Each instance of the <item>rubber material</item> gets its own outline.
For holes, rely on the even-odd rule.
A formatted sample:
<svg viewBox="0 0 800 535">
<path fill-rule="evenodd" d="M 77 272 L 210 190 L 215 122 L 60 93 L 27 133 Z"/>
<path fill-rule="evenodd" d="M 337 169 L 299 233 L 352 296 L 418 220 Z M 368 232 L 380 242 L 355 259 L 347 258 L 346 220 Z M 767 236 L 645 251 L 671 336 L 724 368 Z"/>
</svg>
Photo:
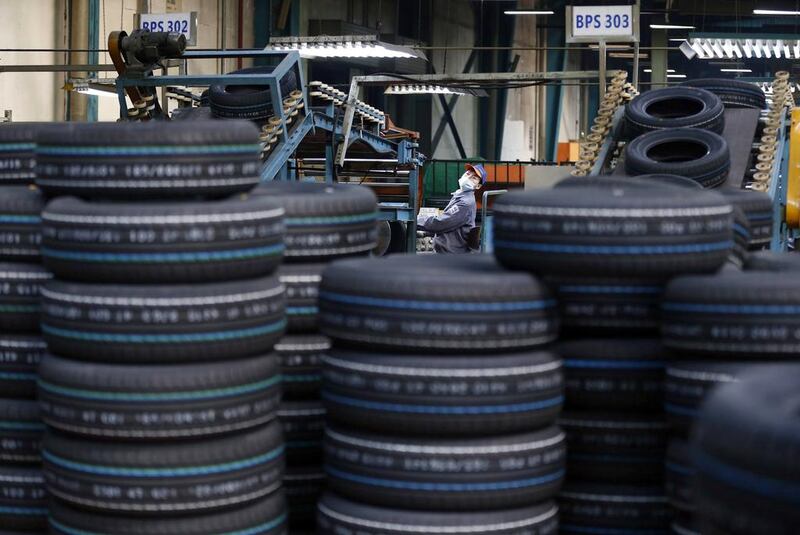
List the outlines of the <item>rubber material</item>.
<svg viewBox="0 0 800 535">
<path fill-rule="evenodd" d="M 285 208 L 286 242 L 285 262 L 326 262 L 336 258 L 367 255 L 375 246 L 377 239 L 377 198 L 368 187 L 353 185 L 314 183 L 294 181 L 270 181 L 254 189 L 253 195 L 270 197 L 278 201 Z"/>
<path fill-rule="evenodd" d="M 694 192 L 688 197 L 685 188 L 626 182 L 610 187 L 593 186 L 514 192 L 499 197 L 494 205 L 495 253 L 500 262 L 512 269 L 530 270 L 540 274 L 557 276 L 626 277 L 660 277 L 689 272 L 709 272 L 718 269 L 725 260 L 732 245 L 732 209 L 724 198 L 712 192 Z"/>
<path fill-rule="evenodd" d="M 47 527 L 47 503 L 44 485 L 44 479 L 39 468 L 25 468 L 0 465 L 0 534 L 9 533 L 40 533 Z"/>
<path fill-rule="evenodd" d="M 750 238 L 748 244 L 749 250 L 756 250 L 768 247 L 771 241 L 773 229 L 773 208 L 771 199 L 767 193 L 750 190 L 727 188 L 721 188 L 717 190 L 730 201 L 733 205 L 738 207 L 743 211 L 748 223 L 750 231 Z"/>
<path fill-rule="evenodd" d="M 211 109 L 215 116 L 228 119 L 234 118 L 247 119 L 265 119 L 274 114 L 270 85 L 226 85 L 216 84 L 210 86 L 208 92 L 208 99 Z M 291 69 L 279 82 L 283 99 L 288 98 L 290 93 L 298 87 L 295 71 Z M 234 71 L 228 74 L 246 74 L 250 75 L 261 74 L 272 74 L 274 67 L 252 67 Z"/>
<path fill-rule="evenodd" d="M 164 364 L 110 365 L 72 361 L 50 355 L 44 359 L 39 370 L 39 400 L 44 421 L 52 427 L 71 433 L 100 437 L 151 438 L 197 437 L 256 427 L 275 418 L 280 397 L 280 377 L 277 357 L 273 355 L 216 363 L 170 365 Z"/>
<path fill-rule="evenodd" d="M 745 271 L 764 271 L 780 273 L 781 272 L 789 272 L 800 271 L 800 254 L 792 253 L 768 251 L 759 251 L 749 255 L 745 267 Z"/>
<path fill-rule="evenodd" d="M 326 468 L 330 490 L 359 502 L 392 507 L 402 503 L 404 509 L 475 511 L 522 506 L 552 498 L 559 491 L 564 476 L 565 436 L 555 425 L 537 431 L 520 434 L 465 439 L 399 438 L 348 431 L 328 426 L 325 437 Z"/>
<path fill-rule="evenodd" d="M 239 196 L 224 201 L 140 203 L 90 203 L 74 198 L 60 198 L 49 203 L 43 214 L 43 249 L 44 263 L 59 279 L 92 282 L 152 283 L 179 283 L 230 280 L 251 278 L 271 274 L 281 261 L 283 249 L 283 209 L 275 203 L 262 197 L 251 198 Z"/>
<path fill-rule="evenodd" d="M 621 339 L 587 339 L 562 342 L 553 349 L 563 359 L 565 376 L 565 395 L 567 407 L 574 409 L 597 410 L 643 411 L 662 409 L 664 372 L 669 357 L 658 339 L 619 338 Z"/>
<path fill-rule="evenodd" d="M 336 262 L 324 271 L 320 294 L 321 331 L 339 343 L 385 349 L 402 352 L 479 353 L 523 350 L 540 346 L 554 340 L 557 331 L 556 304 L 544 287 L 529 274 L 505 272 L 489 255 L 447 256 L 390 255 L 386 257 Z"/>
<path fill-rule="evenodd" d="M 44 201 L 40 192 L 34 186 L 7 186 L 2 188 L 2 195 L 0 195 L 0 262 L 40 262 L 41 224 L 40 215 L 44 205 Z M 0 169 L 3 165 L 2 154 L 2 141 L 0 141 Z M 2 171 L 0 171 L 0 184 L 3 184 Z"/>
<path fill-rule="evenodd" d="M 20 399 L 34 399 L 36 392 L 37 368 L 46 351 L 46 344 L 39 336 L 13 335 L 0 335 L 0 391 L 4 397 Z"/>
<path fill-rule="evenodd" d="M 510 509 L 488 512 L 435 512 L 394 509 L 371 506 L 351 501 L 331 493 L 326 493 L 318 505 L 318 535 L 356 534 L 363 535 L 412 535 L 424 533 L 430 535 L 488 534 L 497 535 L 546 535 L 556 533 L 558 524 L 558 509 L 553 501 L 548 501 L 518 509 Z"/>
<path fill-rule="evenodd" d="M 749 255 L 749 244 L 751 237 L 751 233 L 748 220 L 743 210 L 738 206 L 734 206 L 734 221 L 733 226 L 734 246 L 727 261 L 741 270 L 746 262 Z"/>
<path fill-rule="evenodd" d="M 666 184 L 681 187 L 695 189 L 702 189 L 702 186 L 693 180 L 679 175 L 665 174 L 648 174 L 644 175 L 638 175 L 633 179 L 648 182 L 655 182 L 663 185 Z"/>
<path fill-rule="evenodd" d="M 707 90 L 684 87 L 670 87 L 647 91 L 637 96 L 625 106 L 626 127 L 633 137 L 650 131 L 680 128 L 694 128 L 710 130 L 720 134 L 724 127 L 724 106 L 719 97 Z"/>
<path fill-rule="evenodd" d="M 633 535 L 667 535 L 672 513 L 662 488 L 658 487 L 602 484 L 571 483 L 566 486 L 559 496 L 559 504 L 561 515 L 559 533 L 566 534 Z"/>
<path fill-rule="evenodd" d="M 659 173 L 674 174 L 694 180 L 705 188 L 713 188 L 719 186 L 725 182 L 730 166 L 730 155 L 726 140 L 721 136 L 711 131 L 686 128 L 676 128 L 667 130 L 656 131 L 641 135 L 625 146 L 625 170 L 628 175 L 637 175 Z"/>
<path fill-rule="evenodd" d="M 292 534 L 302 529 L 315 533 L 317 503 L 325 488 L 326 477 L 322 466 L 309 466 L 297 467 L 287 466 L 283 481 L 284 488 L 286 493 L 289 513 L 289 526 Z"/>
<path fill-rule="evenodd" d="M 322 396 L 332 420 L 361 429 L 392 434 L 401 428 L 404 434 L 435 436 L 454 435 L 480 436 L 519 432 L 540 428 L 553 422 L 560 411 L 564 398 L 561 360 L 551 352 L 534 352 L 460 357 L 456 356 L 410 355 L 334 350 L 329 356 L 323 357 L 324 386 Z"/>
<path fill-rule="evenodd" d="M 40 452 L 41 440 L 45 427 L 41 420 L 39 408 L 35 401 L 26 400 L 0 399 L 0 463 L 7 464 L 35 464 L 41 461 Z"/>
<path fill-rule="evenodd" d="M 49 494 L 76 507 L 112 512 L 160 513 L 197 512 L 242 504 L 271 494 L 278 489 L 283 475 L 284 457 L 283 437 L 278 423 L 274 422 L 258 428 L 217 438 L 178 442 L 107 442 L 74 438 L 51 431 L 46 434 L 43 453 L 45 476 Z"/>
<path fill-rule="evenodd" d="M 660 302 L 666 283 L 662 278 L 642 279 L 632 277 L 620 278 L 600 277 L 549 277 L 545 280 L 558 298 L 563 336 L 574 336 L 581 338 L 594 334 L 601 336 L 636 333 L 645 336 L 651 333 L 657 333 L 660 326 Z"/>
<path fill-rule="evenodd" d="M 268 353 L 282 335 L 285 327 L 285 300 L 283 288 L 276 276 L 224 283 L 173 285 L 102 285 L 51 281 L 43 291 L 42 305 L 43 309 L 42 330 L 51 352 L 74 359 L 119 363 L 160 363 L 231 359 Z"/>
<path fill-rule="evenodd" d="M 797 410 L 800 399 L 800 369 L 796 362 L 767 369 L 758 369 L 742 376 L 740 382 L 723 386 L 716 390 L 705 403 L 693 435 L 691 457 L 697 472 L 696 498 L 699 517 L 723 531 L 734 535 L 764 533 L 783 535 L 795 533 L 800 522 L 800 470 L 795 453 L 800 445 L 800 421 Z"/>
<path fill-rule="evenodd" d="M 671 505 L 680 511 L 686 513 L 692 513 L 695 509 L 693 490 L 695 471 L 691 463 L 688 443 L 681 439 L 674 439 L 669 442 L 665 464 L 665 489 Z"/>
<path fill-rule="evenodd" d="M 302 335 L 287 335 L 280 339 L 276 345 L 275 349 L 281 364 L 283 399 L 301 399 L 318 397 L 322 382 L 322 358 L 330 351 L 331 341 L 325 336 L 313 334 L 306 334 Z"/>
<path fill-rule="evenodd" d="M 614 483 L 618 482 L 633 483 L 661 483 L 664 473 L 664 455 L 667 443 L 668 425 L 660 414 L 583 411 L 565 411 L 558 421 L 567 436 L 568 460 L 568 476 L 573 480 Z"/>
<path fill-rule="evenodd" d="M 666 371 L 664 405 L 665 413 L 674 433 L 684 436 L 688 436 L 702 404 L 713 390 L 720 385 L 736 382 L 739 376 L 756 367 L 769 365 L 764 363 L 753 362 L 675 361 L 668 366 Z"/>
<path fill-rule="evenodd" d="M 258 184 L 260 168 L 258 129 L 246 121 L 195 121 L 189 129 L 179 122 L 152 121 L 148 122 L 100 123 L 63 123 L 57 128 L 48 128 L 39 135 L 37 149 L 36 184 L 49 196 L 73 195 L 81 197 L 127 200 L 134 198 L 187 198 L 203 196 L 223 196 L 247 191 Z"/>
<path fill-rule="evenodd" d="M 315 264 L 283 264 L 278 269 L 278 276 L 282 284 L 286 287 L 288 332 L 295 333 L 305 333 L 317 331 L 319 314 L 318 301 L 319 286 L 326 264 L 317 263 Z"/>
<path fill-rule="evenodd" d="M 726 272 L 711 276 L 689 276 L 676 278 L 668 285 L 662 306 L 664 344 L 669 348 L 696 356 L 710 354 L 742 359 L 794 358 L 800 349 L 800 290 L 790 277 L 765 277 L 763 272 Z"/>
<path fill-rule="evenodd" d="M 8 263 L 0 263 L 0 331 L 7 333 L 20 332 L 29 332 L 34 333 L 39 331 L 40 316 L 41 312 L 40 299 L 41 286 L 53 276 L 41 266 L 36 264 Z"/>
<path fill-rule="evenodd" d="M 719 97 L 727 108 L 753 108 L 762 110 L 767 108 L 766 98 L 764 92 L 758 86 L 753 83 L 730 79 L 694 79 L 683 83 L 682 86 L 689 86 L 697 88 L 702 88 L 713 93 Z"/>
<path fill-rule="evenodd" d="M 286 521 L 287 517 L 285 500 L 282 492 L 278 491 L 258 500 L 238 508 L 204 514 L 196 513 L 190 516 L 178 517 L 161 516 L 109 515 L 83 511 L 55 500 L 50 503 L 50 533 L 54 535 L 166 535 L 170 534 L 193 535 L 205 535 L 211 533 L 226 535 L 242 534 L 263 535 L 282 535 L 286 533 Z"/>
<path fill-rule="evenodd" d="M 0 129 L 0 185 L 4 186 L 11 185 L 27 185 L 33 183 L 35 176 L 35 145 L 37 132 L 41 127 L 43 123 L 11 122 L 3 125 Z"/>
<path fill-rule="evenodd" d="M 281 403 L 278 413 L 279 419 L 283 429 L 286 441 L 286 456 L 288 464 L 295 467 L 312 466 L 322 465 L 323 459 L 323 440 L 326 421 L 326 410 L 320 400 L 304 400 L 302 401 L 285 401 Z"/>
</svg>

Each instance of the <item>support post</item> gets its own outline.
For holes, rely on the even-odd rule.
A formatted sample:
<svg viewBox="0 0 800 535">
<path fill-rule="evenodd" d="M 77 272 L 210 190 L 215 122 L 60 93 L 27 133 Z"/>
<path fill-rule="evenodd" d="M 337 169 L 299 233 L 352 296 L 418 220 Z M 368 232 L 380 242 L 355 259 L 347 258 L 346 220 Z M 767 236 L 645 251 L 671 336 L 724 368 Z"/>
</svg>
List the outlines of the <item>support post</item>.
<svg viewBox="0 0 800 535">
<path fill-rule="evenodd" d="M 606 41 L 601 41 L 598 48 L 599 56 L 598 96 L 598 101 L 600 101 L 605 93 L 606 87 L 606 71 L 607 49 Z"/>
<path fill-rule="evenodd" d="M 662 88 L 667 86 L 667 71 L 668 67 L 667 58 L 667 52 L 666 48 L 668 43 L 666 30 L 652 30 L 652 35 L 651 66 L 652 71 L 651 76 L 651 89 Z"/>
</svg>

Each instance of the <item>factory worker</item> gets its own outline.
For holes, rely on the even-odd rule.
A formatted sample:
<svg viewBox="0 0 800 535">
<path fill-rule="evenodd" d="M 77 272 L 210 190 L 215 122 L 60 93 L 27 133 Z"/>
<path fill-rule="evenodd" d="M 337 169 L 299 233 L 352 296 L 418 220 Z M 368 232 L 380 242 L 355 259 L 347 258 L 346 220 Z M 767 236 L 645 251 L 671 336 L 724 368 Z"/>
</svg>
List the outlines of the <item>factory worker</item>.
<svg viewBox="0 0 800 535">
<path fill-rule="evenodd" d="M 475 227 L 476 209 L 476 202 L 474 192 L 482 187 L 487 178 L 487 173 L 482 164 L 466 164 L 464 173 L 458 181 L 459 189 L 453 192 L 451 200 L 441 214 L 434 216 L 419 216 L 417 221 L 418 227 L 425 231 L 435 234 L 433 242 L 435 252 L 458 254 L 471 252 L 467 242 L 471 230 Z"/>
</svg>

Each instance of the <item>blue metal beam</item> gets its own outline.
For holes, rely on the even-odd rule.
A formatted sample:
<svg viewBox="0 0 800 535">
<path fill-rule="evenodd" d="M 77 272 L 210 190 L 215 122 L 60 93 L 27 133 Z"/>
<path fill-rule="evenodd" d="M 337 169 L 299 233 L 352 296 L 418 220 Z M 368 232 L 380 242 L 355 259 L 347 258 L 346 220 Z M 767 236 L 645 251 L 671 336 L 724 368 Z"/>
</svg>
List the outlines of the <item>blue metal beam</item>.
<svg viewBox="0 0 800 535">
<path fill-rule="evenodd" d="M 88 7 L 88 31 L 87 48 L 92 51 L 88 52 L 87 63 L 93 65 L 98 64 L 99 57 L 97 51 L 99 44 L 99 34 L 100 0 L 89 0 Z M 93 122 L 98 120 L 98 96 L 88 96 L 87 111 L 87 121 Z M 96 72 L 89 72 L 88 77 L 96 77 Z"/>
</svg>

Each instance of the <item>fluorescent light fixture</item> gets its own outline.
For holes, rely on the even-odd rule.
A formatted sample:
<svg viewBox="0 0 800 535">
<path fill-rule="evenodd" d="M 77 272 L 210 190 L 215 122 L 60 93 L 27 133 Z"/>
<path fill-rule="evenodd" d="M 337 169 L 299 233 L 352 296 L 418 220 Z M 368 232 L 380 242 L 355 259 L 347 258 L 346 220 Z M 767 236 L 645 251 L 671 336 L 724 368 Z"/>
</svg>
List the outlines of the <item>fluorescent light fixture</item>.
<svg viewBox="0 0 800 535">
<path fill-rule="evenodd" d="M 687 25 L 683 25 L 661 24 L 650 24 L 650 29 L 695 29 L 695 26 Z"/>
<path fill-rule="evenodd" d="M 677 72 L 673 69 L 667 69 L 667 73 L 674 73 Z M 644 72 L 647 73 L 652 73 L 652 69 L 644 69 Z"/>
<path fill-rule="evenodd" d="M 671 42 L 684 42 L 687 40 L 684 38 L 669 38 L 668 41 Z"/>
<path fill-rule="evenodd" d="M 724 38 L 714 37 L 692 36 L 683 44 L 679 48 L 688 59 L 698 58 L 707 60 L 720 59 L 726 60 L 747 58 L 768 59 L 776 58 L 781 59 L 800 59 L 800 39 L 791 39 L 779 38 L 773 39 L 737 37 Z"/>
<path fill-rule="evenodd" d="M 364 58 L 427 59 L 425 55 L 420 52 L 410 48 L 379 41 L 376 35 L 355 35 L 353 36 L 325 36 L 303 37 L 280 37 L 271 39 L 265 50 L 288 51 L 298 51 L 303 58 Z"/>
<path fill-rule="evenodd" d="M 720 72 L 735 73 L 751 73 L 752 71 L 751 69 L 743 68 L 722 68 L 721 67 Z"/>
<path fill-rule="evenodd" d="M 117 94 L 115 86 L 101 83 L 76 80 L 70 80 L 61 88 L 67 91 L 72 91 L 89 96 L 93 96 L 117 98 Z"/>
<path fill-rule="evenodd" d="M 384 94 L 391 95 L 447 94 L 469 96 L 487 97 L 488 93 L 484 90 L 480 89 L 460 88 L 454 88 L 436 85 L 412 84 L 394 84 L 387 87 Z"/>
<path fill-rule="evenodd" d="M 506 10 L 503 14 L 510 15 L 553 15 L 555 11 L 547 10 Z"/>
<path fill-rule="evenodd" d="M 632 52 L 610 52 L 608 57 L 623 59 L 633 59 L 636 55 Z M 640 59 L 648 59 L 648 53 L 640 53 L 639 56 Z"/>
<path fill-rule="evenodd" d="M 667 78 L 685 79 L 688 76 L 685 74 L 667 74 Z"/>
<path fill-rule="evenodd" d="M 777 16 L 800 16 L 800 11 L 788 10 L 780 10 L 758 9 L 754 9 L 753 12 L 754 15 Z"/>
</svg>

